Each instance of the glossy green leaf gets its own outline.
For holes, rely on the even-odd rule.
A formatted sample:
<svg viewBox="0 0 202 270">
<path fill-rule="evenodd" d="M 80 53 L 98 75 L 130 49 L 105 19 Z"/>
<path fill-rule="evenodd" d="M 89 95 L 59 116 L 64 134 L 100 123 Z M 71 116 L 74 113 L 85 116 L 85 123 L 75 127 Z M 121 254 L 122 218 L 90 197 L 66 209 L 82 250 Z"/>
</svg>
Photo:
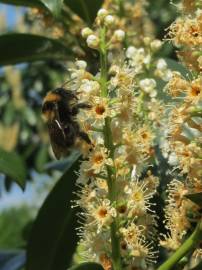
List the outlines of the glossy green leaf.
<svg viewBox="0 0 202 270">
<path fill-rule="evenodd" d="M 36 155 L 35 164 L 35 168 L 39 171 L 43 171 L 44 169 L 44 165 L 45 165 L 47 161 L 49 156 L 47 144 L 46 146 L 45 144 L 41 146 L 38 151 Z"/>
<path fill-rule="evenodd" d="M 0 149 L 0 172 L 8 176 L 14 181 L 15 181 L 23 190 L 25 186 L 26 174 L 26 170 L 24 162 L 18 154 L 14 152 L 8 152 L 2 149 Z"/>
<path fill-rule="evenodd" d="M 197 192 L 199 193 L 190 193 L 185 195 L 185 197 L 189 199 L 193 202 L 200 206 L 201 208 L 202 202 L 202 192 Z"/>
<path fill-rule="evenodd" d="M 78 208 L 71 208 L 72 202 L 70 202 L 76 198 L 75 192 L 77 188 L 75 184 L 77 177 L 76 171 L 78 171 L 79 166 L 79 162 L 77 159 L 68 170 L 64 174 L 49 194 L 41 208 L 33 225 L 27 251 L 27 266 L 26 270 L 54 270 L 58 269 L 62 270 L 66 270 L 70 264 L 77 245 L 78 239 L 76 232 L 76 227 L 79 227 L 77 214 L 78 212 Z"/>
<path fill-rule="evenodd" d="M 40 2 L 42 1 L 36 0 L 0 0 L 1 3 L 9 4 L 13 5 L 22 6 L 29 7 L 33 7 L 44 8 L 44 5 Z"/>
<path fill-rule="evenodd" d="M 67 270 L 104 270 L 102 266 L 99 264 L 91 262 L 86 262 L 88 263 L 83 263 L 77 266 L 72 267 Z"/>
<path fill-rule="evenodd" d="M 67 48 L 62 44 L 56 40 L 37 35 L 27 34 L 22 34 L 13 33 L 0 36 L 0 52 L 1 50 L 0 59 L 0 65 L 17 64 L 15 63 L 26 62 L 41 60 L 39 61 L 46 60 L 63 60 L 70 59 L 72 53 L 70 49 Z"/>
<path fill-rule="evenodd" d="M 73 161 L 77 159 L 81 155 L 79 151 L 73 151 L 70 156 L 66 157 L 68 158 L 62 158 L 64 159 L 52 161 L 44 165 L 44 169 L 47 170 L 55 170 L 64 171 L 70 168 L 72 164 Z"/>
<path fill-rule="evenodd" d="M 63 0 L 41 0 L 41 1 L 46 7 L 55 17 L 59 17 L 60 15 L 63 3 Z"/>
<path fill-rule="evenodd" d="M 103 2 L 103 0 L 64 0 L 64 3 L 74 12 L 86 22 L 90 25 L 93 23 L 98 11 L 101 7 Z"/>
</svg>

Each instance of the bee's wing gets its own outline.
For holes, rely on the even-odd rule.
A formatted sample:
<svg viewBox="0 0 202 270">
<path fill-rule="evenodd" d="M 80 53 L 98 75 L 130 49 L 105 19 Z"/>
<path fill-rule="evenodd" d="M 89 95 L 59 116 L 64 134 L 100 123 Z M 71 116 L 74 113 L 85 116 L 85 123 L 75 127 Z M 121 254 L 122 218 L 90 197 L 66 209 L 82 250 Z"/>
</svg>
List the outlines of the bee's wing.
<svg viewBox="0 0 202 270">
<path fill-rule="evenodd" d="M 65 138 L 66 138 L 65 135 L 63 127 L 60 124 L 57 120 L 53 121 L 48 125 L 48 127 L 50 140 L 53 152 L 54 152 L 56 158 L 59 159 L 67 153 Z"/>
</svg>

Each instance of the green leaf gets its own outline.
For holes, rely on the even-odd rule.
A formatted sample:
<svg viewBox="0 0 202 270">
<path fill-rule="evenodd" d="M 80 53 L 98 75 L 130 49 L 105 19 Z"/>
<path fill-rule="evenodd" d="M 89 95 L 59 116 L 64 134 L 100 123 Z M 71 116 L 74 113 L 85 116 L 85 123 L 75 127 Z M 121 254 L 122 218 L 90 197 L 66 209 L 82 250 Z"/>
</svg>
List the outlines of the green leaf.
<svg viewBox="0 0 202 270">
<path fill-rule="evenodd" d="M 61 10 L 62 10 L 63 0 L 41 0 L 41 1 L 52 14 L 57 18 L 60 16 Z"/>
<path fill-rule="evenodd" d="M 71 208 L 72 200 L 76 199 L 75 193 L 77 189 L 75 182 L 77 178 L 77 174 L 74 172 L 78 171 L 79 165 L 79 160 L 74 161 L 73 165 L 68 169 L 57 183 L 44 202 L 33 225 L 27 251 L 27 270 L 66 270 L 70 264 L 78 242 L 78 236 L 75 229 L 80 226 L 78 223 L 78 218 L 76 214 L 78 214 L 78 208 Z"/>
<path fill-rule="evenodd" d="M 90 25 L 93 23 L 98 11 L 101 7 L 103 2 L 103 0 L 64 0 L 64 3 L 74 12 L 86 22 L 87 22 L 88 25 Z"/>
<path fill-rule="evenodd" d="M 165 57 L 166 64 L 167 62 L 168 68 L 169 68 L 173 71 L 177 71 L 181 73 L 184 77 L 187 77 L 188 75 L 190 76 L 191 74 L 189 70 L 179 62 L 176 61 L 172 59 L 166 58 Z"/>
<path fill-rule="evenodd" d="M 26 175 L 26 171 L 24 162 L 18 154 L 14 152 L 8 152 L 2 149 L 0 149 L 0 172 L 8 176 L 14 181 L 23 189 L 24 189 L 25 185 Z"/>
<path fill-rule="evenodd" d="M 36 0 L 0 0 L 1 3 L 9 4 L 13 5 L 22 6 L 29 7 L 33 7 L 44 8 L 44 5 L 40 2 L 42 1 Z"/>
<path fill-rule="evenodd" d="M 99 264 L 91 262 L 86 262 L 88 263 L 83 263 L 77 266 L 72 267 L 67 270 L 104 270 L 102 266 Z"/>
<path fill-rule="evenodd" d="M 64 171 L 70 168 L 73 162 L 73 160 L 76 160 L 81 155 L 80 152 L 76 151 L 73 151 L 70 156 L 66 157 L 68 158 L 63 158 L 63 159 L 50 162 L 44 165 L 44 169 L 49 170 L 55 170 Z"/>
<path fill-rule="evenodd" d="M 35 167 L 38 171 L 42 171 L 44 170 L 44 166 L 47 161 L 49 156 L 48 151 L 48 149 L 47 144 L 46 146 L 45 144 L 41 146 L 38 151 L 36 155 L 35 163 Z"/>
<path fill-rule="evenodd" d="M 197 192 L 199 193 L 190 193 L 185 195 L 185 197 L 189 199 L 193 202 L 200 206 L 201 208 L 202 202 L 202 192 Z"/>
<path fill-rule="evenodd" d="M 56 40 L 37 35 L 12 33 L 10 34 L 0 35 L 0 52 L 1 50 L 0 59 L 0 65 L 17 64 L 15 63 L 26 62 L 41 60 L 39 61 L 46 60 L 63 60 L 70 59 L 72 53 L 71 50 L 67 48 L 62 44 Z"/>
</svg>

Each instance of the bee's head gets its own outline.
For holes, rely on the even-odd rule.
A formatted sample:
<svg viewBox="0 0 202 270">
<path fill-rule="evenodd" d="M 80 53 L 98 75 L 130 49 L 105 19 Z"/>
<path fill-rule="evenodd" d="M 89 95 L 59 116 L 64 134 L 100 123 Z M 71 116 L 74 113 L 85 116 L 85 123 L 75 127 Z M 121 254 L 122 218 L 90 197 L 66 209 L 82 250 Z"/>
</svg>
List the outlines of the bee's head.
<svg viewBox="0 0 202 270">
<path fill-rule="evenodd" d="M 73 92 L 70 90 L 69 90 L 62 88 L 56 88 L 55 90 L 51 91 L 51 93 L 56 95 L 60 96 L 60 99 L 67 102 L 70 101 L 75 100 L 73 99 L 77 99 Z"/>
</svg>

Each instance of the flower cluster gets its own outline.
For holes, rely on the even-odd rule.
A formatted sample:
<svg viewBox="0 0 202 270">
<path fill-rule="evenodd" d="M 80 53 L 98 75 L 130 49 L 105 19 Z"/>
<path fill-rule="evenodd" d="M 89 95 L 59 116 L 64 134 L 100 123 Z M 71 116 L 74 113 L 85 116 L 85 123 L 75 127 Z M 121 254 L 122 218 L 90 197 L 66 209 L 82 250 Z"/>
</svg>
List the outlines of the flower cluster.
<svg viewBox="0 0 202 270">
<path fill-rule="evenodd" d="M 145 269 L 147 263 L 154 262 L 157 255 L 155 250 L 156 238 L 156 217 L 153 208 L 152 198 L 156 193 L 159 182 L 158 178 L 152 174 L 148 167 L 151 163 L 154 152 L 155 127 L 160 119 L 159 110 L 162 106 L 159 100 L 155 75 L 167 80 L 170 72 L 164 59 L 154 60 L 151 52 L 159 47 L 159 42 L 155 40 L 152 44 L 147 44 L 145 48 L 130 46 L 120 54 L 120 60 L 113 56 L 115 45 L 123 46 L 125 38 L 125 32 L 121 29 L 115 29 L 114 18 L 106 9 L 100 9 L 96 19 L 96 29 L 84 28 L 81 33 L 87 44 L 91 48 L 98 51 L 100 55 L 100 70 L 94 74 L 89 72 L 87 63 L 81 59 L 77 61 L 75 67 L 70 69 L 71 77 L 71 89 L 74 89 L 80 103 L 89 103 L 89 109 L 80 111 L 77 118 L 82 130 L 88 134 L 93 146 L 91 150 L 85 142 L 79 145 L 81 150 L 86 158 L 81 164 L 77 182 L 81 187 L 78 195 L 79 199 L 74 203 L 83 209 L 81 216 L 82 227 L 79 233 L 81 237 L 81 243 L 84 257 L 101 263 L 105 269 L 118 269 L 122 267 L 129 269 L 136 267 L 140 269 Z M 153 76 L 145 76 L 145 70 L 151 70 Z"/>
<path fill-rule="evenodd" d="M 180 73 L 174 72 L 167 86 L 168 91 L 172 97 L 176 100 L 176 106 L 170 111 L 169 134 L 170 150 L 176 158 L 176 166 L 180 173 L 186 181 L 182 181 L 174 179 L 169 185 L 168 192 L 168 204 L 165 210 L 166 216 L 166 226 L 169 230 L 170 234 L 164 237 L 165 239 L 161 241 L 162 245 L 170 249 L 176 249 L 181 245 L 183 238 L 187 231 L 191 226 L 190 220 L 196 220 L 199 216 L 199 207 L 184 196 L 190 193 L 197 193 L 202 191 L 202 184 L 201 180 L 202 176 L 202 150 L 201 146 L 202 138 L 201 134 L 202 130 L 202 82 L 200 62 L 200 53 L 202 41 L 202 13 L 199 2 L 195 1 L 183 1 L 180 7 L 183 14 L 172 24 L 170 29 L 172 38 L 175 45 L 179 47 L 183 47 L 183 54 L 179 53 L 188 67 L 195 70 L 195 74 L 190 74 L 188 78 L 183 77 Z M 195 68 L 190 63 L 195 60 L 191 57 L 188 62 L 185 56 L 187 52 L 191 55 L 193 55 L 196 62 Z"/>
<path fill-rule="evenodd" d="M 189 68 L 197 72 L 201 71 L 202 67 L 201 47 L 202 41 L 202 13 L 201 8 L 202 6 L 201 1 L 189 0 L 185 0 L 180 4 L 180 8 L 182 13 L 181 17 L 178 17 L 174 23 L 170 27 L 170 36 L 176 46 L 182 48 L 179 54 L 180 57 Z"/>
</svg>

